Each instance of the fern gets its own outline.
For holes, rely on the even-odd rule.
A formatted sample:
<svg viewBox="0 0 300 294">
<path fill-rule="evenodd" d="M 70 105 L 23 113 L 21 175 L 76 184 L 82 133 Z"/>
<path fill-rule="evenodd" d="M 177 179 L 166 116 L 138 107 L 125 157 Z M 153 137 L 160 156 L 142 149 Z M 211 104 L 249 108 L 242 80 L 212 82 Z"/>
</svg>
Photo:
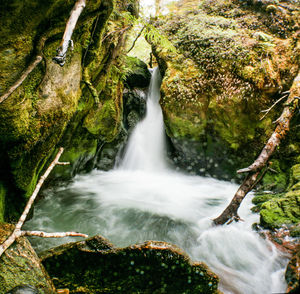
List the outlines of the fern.
<svg viewBox="0 0 300 294">
<path fill-rule="evenodd" d="M 169 41 L 167 37 L 159 32 L 157 28 L 155 28 L 152 24 L 148 23 L 145 23 L 146 29 L 144 33 L 144 36 L 145 38 L 148 42 L 161 45 L 163 48 L 171 53 L 176 53 L 176 49 L 173 44 Z"/>
<path fill-rule="evenodd" d="M 128 13 L 123 13 L 119 15 L 126 19 L 126 21 L 132 25 L 132 27 L 136 25 L 141 25 L 145 27 L 145 29 L 141 35 L 143 35 L 148 42 L 154 44 L 158 44 L 162 46 L 163 48 L 171 53 L 176 53 L 176 49 L 174 45 L 170 42 L 166 36 L 164 35 L 156 28 L 151 24 L 149 22 L 146 18 L 142 17 L 137 18 L 134 16 Z"/>
</svg>

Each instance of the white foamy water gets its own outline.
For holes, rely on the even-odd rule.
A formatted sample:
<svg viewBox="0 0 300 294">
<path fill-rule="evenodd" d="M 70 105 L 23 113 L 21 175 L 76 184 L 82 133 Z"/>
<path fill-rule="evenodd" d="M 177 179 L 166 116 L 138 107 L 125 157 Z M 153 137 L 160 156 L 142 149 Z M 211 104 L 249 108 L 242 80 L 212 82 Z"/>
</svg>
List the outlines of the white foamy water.
<svg viewBox="0 0 300 294">
<path fill-rule="evenodd" d="M 264 240 L 251 230 L 251 225 L 258 220 L 258 215 L 250 213 L 251 195 L 247 196 L 239 210 L 239 214 L 246 221 L 218 227 L 212 227 L 212 219 L 220 214 L 228 204 L 238 188 L 235 184 L 204 177 L 187 175 L 170 170 L 164 160 L 164 130 L 161 111 L 158 103 L 160 80 L 156 70 L 153 76 L 147 103 L 147 116 L 136 128 L 131 137 L 123 161 L 119 167 L 109 172 L 94 171 L 87 175 L 76 177 L 72 183 L 66 187 L 52 188 L 45 192 L 46 197 L 36 205 L 33 219 L 26 224 L 27 229 L 36 229 L 48 231 L 67 231 L 74 230 L 91 235 L 100 234 L 104 236 L 117 246 L 125 246 L 147 240 L 159 240 L 171 242 L 181 247 L 196 261 L 204 261 L 221 279 L 219 289 L 225 293 L 242 294 L 275 293 L 285 292 L 284 271 L 287 261 L 270 242 Z M 39 250 L 63 243 L 67 239 L 46 240 L 36 238 L 34 242 Z M 70 238 L 66 241 L 75 241 Z"/>
</svg>

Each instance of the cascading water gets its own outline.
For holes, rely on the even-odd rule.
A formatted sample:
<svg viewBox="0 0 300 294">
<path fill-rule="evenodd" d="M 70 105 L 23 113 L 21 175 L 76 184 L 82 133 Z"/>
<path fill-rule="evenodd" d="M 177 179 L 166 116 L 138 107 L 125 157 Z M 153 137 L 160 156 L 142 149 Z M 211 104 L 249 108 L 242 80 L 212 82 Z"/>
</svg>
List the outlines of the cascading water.
<svg viewBox="0 0 300 294">
<path fill-rule="evenodd" d="M 237 188 L 235 184 L 204 177 L 187 175 L 173 171 L 167 167 L 164 158 L 164 130 L 162 114 L 158 103 L 160 82 L 159 71 L 157 68 L 153 73 L 147 104 L 147 113 L 145 119 L 137 125 L 130 139 L 124 158 L 119 167 L 107 172 L 93 170 L 89 175 L 77 176 L 72 183 L 66 187 L 57 187 L 45 191 L 46 197 L 36 205 L 33 219 L 26 224 L 27 229 L 36 229 L 48 231 L 79 231 L 90 235 L 101 234 L 118 246 L 125 246 L 147 240 L 159 240 L 171 242 L 183 248 L 193 259 L 206 262 L 214 272 L 221 276 L 220 290 L 226 293 L 242 294 L 275 293 L 285 292 L 284 272 L 287 262 L 286 258 L 280 254 L 272 244 L 258 236 L 251 228 L 251 224 L 258 221 L 258 216 L 250 211 L 251 195 L 247 196 L 239 210 L 240 215 L 246 221 L 225 226 L 213 227 L 211 220 L 221 212 L 232 198 Z M 34 239 L 33 241 L 38 250 L 65 242 L 66 240 L 48 240 Z M 68 241 L 75 241 L 71 237 Z"/>
<path fill-rule="evenodd" d="M 149 91 L 147 102 L 147 111 L 145 119 L 138 124 L 132 134 L 126 149 L 125 155 L 120 167 L 125 170 L 133 170 L 156 171 L 165 169 L 165 155 L 164 157 L 165 143 L 164 126 L 162 112 L 159 103 L 161 78 L 160 73 L 158 68 L 155 68 L 152 73 L 153 77 L 150 82 Z"/>
</svg>

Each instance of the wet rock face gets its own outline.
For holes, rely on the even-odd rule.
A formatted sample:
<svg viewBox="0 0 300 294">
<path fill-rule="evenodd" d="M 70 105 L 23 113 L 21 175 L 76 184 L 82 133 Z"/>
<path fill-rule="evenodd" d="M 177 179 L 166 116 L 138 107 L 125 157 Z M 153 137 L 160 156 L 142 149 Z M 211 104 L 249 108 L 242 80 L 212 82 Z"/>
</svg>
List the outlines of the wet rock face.
<svg viewBox="0 0 300 294">
<path fill-rule="evenodd" d="M 210 271 L 206 265 L 202 263 L 192 263 L 189 258 L 182 250 L 175 246 L 164 242 L 148 241 L 142 244 L 135 245 L 124 248 L 116 248 L 101 236 L 95 236 L 85 241 L 67 244 L 48 250 L 40 255 L 43 263 L 51 277 L 55 277 L 54 282 L 57 288 L 69 288 L 72 293 L 165 293 L 217 293 L 218 277 Z"/>
<path fill-rule="evenodd" d="M 17 294 L 32 294 L 37 293 L 48 294 L 55 293 L 55 290 L 51 280 L 47 274 L 38 257 L 28 241 L 25 237 L 21 237 L 4 252 L 0 259 L 0 293 L 4 293 Z M 2 243 L 11 233 L 14 227 L 11 225 L 2 223 L 0 226 L 0 243 Z M 15 286 L 19 285 L 19 287 Z"/>
</svg>

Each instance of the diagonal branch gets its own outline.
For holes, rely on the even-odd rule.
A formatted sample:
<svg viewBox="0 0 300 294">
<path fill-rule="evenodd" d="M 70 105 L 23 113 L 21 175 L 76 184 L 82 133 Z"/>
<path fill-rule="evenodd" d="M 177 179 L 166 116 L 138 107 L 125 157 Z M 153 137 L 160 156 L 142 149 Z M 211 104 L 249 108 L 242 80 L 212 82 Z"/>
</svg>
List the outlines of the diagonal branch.
<svg viewBox="0 0 300 294">
<path fill-rule="evenodd" d="M 29 199 L 23 212 L 18 222 L 17 223 L 13 232 L 8 238 L 5 242 L 0 245 L 0 257 L 9 246 L 18 238 L 25 235 L 30 235 L 27 231 L 22 231 L 21 229 L 34 202 L 45 180 L 56 165 L 60 164 L 59 159 L 62 154 L 64 150 L 61 146 L 55 158 L 51 163 L 44 174 L 40 178 L 32 194 Z M 64 237 L 64 234 L 67 236 L 72 236 L 71 234 L 78 236 L 87 237 L 87 235 L 79 233 L 71 232 L 65 233 L 55 233 L 59 237 Z M 34 232 L 35 231 L 31 232 L 31 235 L 44 237 L 42 235 L 46 237 L 55 237 L 53 233 L 49 234 L 44 232 Z"/>
<path fill-rule="evenodd" d="M 265 146 L 258 157 L 249 167 L 238 170 L 237 173 L 241 173 L 259 170 L 264 166 L 275 149 L 280 143 L 281 140 L 286 134 L 289 130 L 290 121 L 295 111 L 298 104 L 298 99 L 296 98 L 300 96 L 300 72 L 296 77 L 291 88 L 289 96 L 282 113 L 278 120 L 276 121 L 277 125 L 273 133 Z"/>
<path fill-rule="evenodd" d="M 221 225 L 226 223 L 231 220 L 240 220 L 237 212 L 240 205 L 245 196 L 250 192 L 264 175 L 264 170 L 261 174 L 261 171 L 265 166 L 276 148 L 289 130 L 289 125 L 295 111 L 298 105 L 300 93 L 300 72 L 299 72 L 293 83 L 291 88 L 289 97 L 280 117 L 276 122 L 277 124 L 275 130 L 269 139 L 267 143 L 258 157 L 253 164 L 248 167 L 237 171 L 238 173 L 249 172 L 244 181 L 241 185 L 230 203 L 225 209 L 220 216 L 214 219 L 213 221 L 215 225 Z"/>
<path fill-rule="evenodd" d="M 7 99 L 24 81 L 27 77 L 35 68 L 42 60 L 42 56 L 38 55 L 35 59 L 27 68 L 23 73 L 19 79 L 10 87 L 7 92 L 0 97 L 0 103 L 1 103 Z"/>
<path fill-rule="evenodd" d="M 24 236 L 35 236 L 47 238 L 60 238 L 69 236 L 78 237 L 83 237 L 87 238 L 88 236 L 88 235 L 76 232 L 62 232 L 48 233 L 41 231 L 22 231 L 21 235 Z"/>
<path fill-rule="evenodd" d="M 65 64 L 67 52 L 70 46 L 72 47 L 73 45 L 71 38 L 77 22 L 82 12 L 86 5 L 86 0 L 77 0 L 72 10 L 71 11 L 70 16 L 66 25 L 65 31 L 60 45 L 57 50 L 57 55 L 52 59 L 61 66 Z"/>
</svg>

